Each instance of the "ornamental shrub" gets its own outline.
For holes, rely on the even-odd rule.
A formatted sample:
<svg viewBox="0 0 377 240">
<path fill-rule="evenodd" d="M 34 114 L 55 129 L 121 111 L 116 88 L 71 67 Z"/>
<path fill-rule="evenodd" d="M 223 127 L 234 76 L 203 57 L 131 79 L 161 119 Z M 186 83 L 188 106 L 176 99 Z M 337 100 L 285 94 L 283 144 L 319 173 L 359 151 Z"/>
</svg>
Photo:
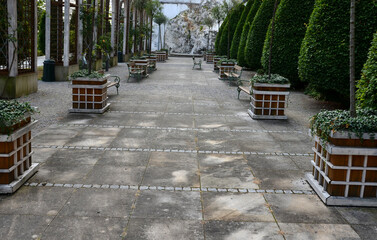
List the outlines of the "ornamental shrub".
<svg viewBox="0 0 377 240">
<path fill-rule="evenodd" d="M 272 17 L 275 0 L 264 0 L 260 6 L 252 23 L 249 31 L 245 48 L 245 59 L 249 67 L 254 70 L 261 68 L 261 59 L 264 42 L 269 24 Z"/>
<path fill-rule="evenodd" d="M 289 79 L 293 86 L 297 86 L 300 82 L 298 76 L 298 58 L 300 51 L 301 43 L 305 35 L 306 30 L 306 26 L 309 20 L 310 15 L 313 10 L 315 0 L 303 0 L 299 1 L 295 0 L 281 0 L 281 1 L 277 10 L 275 20 L 275 27 L 273 43 L 271 51 L 272 55 L 271 64 L 271 72 L 281 75 Z M 262 66 L 266 71 L 268 69 L 269 61 L 270 45 L 272 25 L 272 21 L 271 20 L 264 44 L 261 62 Z"/>
<path fill-rule="evenodd" d="M 225 26 L 224 27 L 221 37 L 218 54 L 221 55 L 227 55 L 228 53 L 228 29 L 230 33 L 230 38 L 229 49 L 231 46 L 232 38 L 237 26 L 237 24 L 240 18 L 245 7 L 242 3 L 236 6 L 230 11 L 229 16 L 229 20 Z"/>
<path fill-rule="evenodd" d="M 228 17 L 226 17 L 220 27 L 218 32 L 216 36 L 215 45 L 215 51 L 218 55 L 219 51 L 219 47 L 222 33 L 223 33 L 223 30 L 228 20 Z"/>
<path fill-rule="evenodd" d="M 363 108 L 368 107 L 377 110 L 377 33 L 375 33 L 373 41 L 369 51 L 368 58 L 364 66 L 362 71 L 361 78 L 358 83 L 356 88 L 358 88 L 356 93 L 358 106 Z"/>
<path fill-rule="evenodd" d="M 339 101 L 348 102 L 349 94 L 349 21 L 350 4 L 349 1 L 341 0 L 317 0 L 310 18 L 308 27 L 301 47 L 299 59 L 299 75 L 301 80 L 308 83 L 311 90 L 327 98 L 330 97 Z M 364 0 L 360 1 L 356 1 L 356 67 L 356 75 L 360 74 L 362 67 L 366 60 L 369 47 L 374 33 L 377 28 L 377 5 L 376 0 Z"/>
<path fill-rule="evenodd" d="M 247 3 L 246 7 L 245 7 L 239 20 L 237 24 L 237 26 L 233 36 L 232 41 L 230 52 L 230 57 L 236 59 L 237 59 L 238 49 L 243 28 L 245 22 L 248 14 L 255 0 L 249 0 Z"/>
<path fill-rule="evenodd" d="M 260 75 L 258 74 L 251 78 L 251 83 L 260 83 L 277 84 L 288 84 L 290 83 L 288 79 L 280 75 L 276 74 L 271 74 L 271 78 L 270 79 L 269 75 Z"/>
<path fill-rule="evenodd" d="M 251 25 L 258 10 L 260 6 L 262 1 L 260 0 L 254 0 L 254 2 L 251 8 L 250 9 L 245 22 L 243 28 L 238 49 L 237 59 L 238 61 L 238 65 L 242 66 L 246 66 L 249 67 L 245 59 L 245 49 L 247 38 L 250 28 Z"/>
</svg>

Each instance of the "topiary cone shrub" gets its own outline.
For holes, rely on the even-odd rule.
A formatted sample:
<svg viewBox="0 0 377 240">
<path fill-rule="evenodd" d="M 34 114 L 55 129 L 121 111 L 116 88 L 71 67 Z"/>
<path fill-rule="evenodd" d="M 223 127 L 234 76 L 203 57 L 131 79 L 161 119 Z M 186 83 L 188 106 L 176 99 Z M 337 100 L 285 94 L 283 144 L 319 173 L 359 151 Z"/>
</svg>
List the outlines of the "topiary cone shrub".
<svg viewBox="0 0 377 240">
<path fill-rule="evenodd" d="M 218 53 L 219 53 L 219 49 L 221 38 L 222 35 L 226 24 L 227 24 L 229 17 L 227 16 L 224 20 L 220 27 L 218 32 L 216 36 L 215 43 L 215 52 Z"/>
<path fill-rule="evenodd" d="M 227 55 L 228 57 L 228 38 L 229 36 L 229 47 L 230 49 L 232 43 L 233 35 L 235 31 L 239 20 L 245 7 L 242 3 L 236 6 L 230 11 L 229 16 L 229 20 L 224 27 L 221 37 L 219 47 L 219 52 L 216 52 L 220 55 Z M 228 36 L 228 29 L 230 35 Z"/>
<path fill-rule="evenodd" d="M 368 58 L 364 66 L 362 71 L 361 78 L 358 83 L 357 86 L 358 89 L 356 94 L 357 98 L 357 102 L 359 106 L 364 108 L 367 107 L 377 110 L 377 33 L 376 33 L 372 42 L 372 46 L 371 46 L 369 51 Z"/>
<path fill-rule="evenodd" d="M 243 66 L 249 67 L 249 66 L 246 61 L 245 56 L 245 48 L 248 35 L 251 25 L 258 10 L 260 6 L 262 1 L 260 0 L 255 0 L 248 14 L 245 22 L 243 28 L 242 32 L 238 49 L 237 59 L 238 61 L 238 65 Z"/>
<path fill-rule="evenodd" d="M 295 86 L 301 85 L 298 75 L 298 58 L 302 41 L 305 35 L 306 27 L 313 9 L 315 0 L 303 0 L 299 1 L 295 0 L 281 0 L 276 13 L 274 37 L 271 52 L 272 52 L 271 67 L 271 72 L 281 75 L 289 79 L 292 85 Z M 265 39 L 261 63 L 264 69 L 268 69 L 271 37 L 272 22 L 271 22 Z"/>
<path fill-rule="evenodd" d="M 350 30 L 349 23 L 349 1 L 341 0 L 317 0 L 310 18 L 308 27 L 301 47 L 299 59 L 299 75 L 301 80 L 309 84 L 309 88 L 319 94 L 327 98 L 331 97 L 343 102 L 348 102 L 349 96 L 349 34 Z M 356 10 L 357 14 L 356 21 L 356 75 L 360 74 L 362 67 L 366 60 L 368 51 L 373 35 L 377 28 L 377 3 L 373 0 L 365 0 L 361 1 L 356 1 Z"/>
<path fill-rule="evenodd" d="M 237 25 L 236 29 L 234 33 L 231 37 L 232 37 L 232 42 L 230 52 L 230 58 L 235 59 L 237 59 L 238 50 L 244 25 L 249 12 L 255 0 L 249 0 L 246 5 L 238 22 Z"/>
<path fill-rule="evenodd" d="M 245 59 L 248 65 L 252 70 L 256 70 L 262 67 L 261 64 L 261 60 L 264 42 L 269 24 L 273 14 L 273 10 L 275 2 L 275 0 L 264 0 L 260 6 L 252 23 L 248 35 L 245 48 Z"/>
</svg>

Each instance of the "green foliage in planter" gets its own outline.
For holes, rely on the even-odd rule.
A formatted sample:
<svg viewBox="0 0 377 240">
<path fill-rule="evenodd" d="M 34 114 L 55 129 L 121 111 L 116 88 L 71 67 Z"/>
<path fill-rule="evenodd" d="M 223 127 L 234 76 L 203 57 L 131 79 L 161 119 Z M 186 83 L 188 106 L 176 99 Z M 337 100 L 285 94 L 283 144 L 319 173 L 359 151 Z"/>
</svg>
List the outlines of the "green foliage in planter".
<svg viewBox="0 0 377 240">
<path fill-rule="evenodd" d="M 302 41 L 305 35 L 306 27 L 313 9 L 315 0 L 303 0 L 299 1 L 295 0 L 281 0 L 281 1 L 277 10 L 275 20 L 275 28 L 272 48 L 271 71 L 288 78 L 293 85 L 297 86 L 300 82 L 298 75 L 298 58 Z M 270 44 L 271 40 L 272 21 L 271 20 L 264 44 L 261 62 L 264 69 L 268 69 L 269 63 Z"/>
<path fill-rule="evenodd" d="M 251 25 L 258 10 L 262 2 L 262 0 L 255 0 L 248 14 L 245 22 L 243 28 L 238 49 L 237 59 L 240 66 L 245 66 L 250 67 L 247 63 L 245 57 L 245 48 L 247 40 L 248 34 L 251 28 Z"/>
<path fill-rule="evenodd" d="M 245 49 L 245 59 L 249 67 L 254 70 L 261 68 L 261 59 L 264 42 L 269 24 L 272 17 L 275 0 L 264 0 L 260 6 L 252 23 L 247 39 Z"/>
<path fill-rule="evenodd" d="M 354 133 L 361 139 L 363 134 L 367 133 L 371 134 L 370 138 L 374 138 L 374 135 L 377 131 L 377 111 L 369 108 L 363 109 L 357 109 L 357 117 L 351 117 L 349 111 L 343 110 L 336 110 L 330 111 L 324 110 L 317 114 L 312 117 L 310 121 L 311 134 L 319 137 L 325 142 L 327 142 L 332 131 L 337 132 L 348 132 L 349 134 Z"/>
<path fill-rule="evenodd" d="M 84 69 L 73 73 L 70 75 L 70 79 L 74 79 L 82 77 L 89 78 L 94 78 L 98 79 L 103 77 L 105 75 L 101 73 L 95 71 L 93 72 L 89 75 L 89 73 L 87 69 Z"/>
<path fill-rule="evenodd" d="M 309 84 L 309 87 L 323 96 L 332 96 L 341 101 L 348 102 L 349 94 L 349 25 L 350 5 L 349 1 L 341 0 L 317 0 L 310 18 L 308 27 L 301 47 L 299 59 L 299 75 L 301 80 Z M 368 50 L 373 37 L 373 33 L 377 30 L 377 0 L 363 0 L 356 3 L 356 75 L 360 74 L 367 57 Z"/>
<path fill-rule="evenodd" d="M 237 26 L 232 38 L 232 42 L 230 52 L 230 57 L 233 58 L 237 58 L 239 43 L 240 45 L 241 36 L 246 19 L 249 12 L 255 0 L 249 0 L 247 3 L 246 7 L 245 7 L 239 20 L 237 24 Z"/>
<path fill-rule="evenodd" d="M 168 49 L 161 48 L 160 51 L 164 51 L 164 52 L 168 53 Z"/>
<path fill-rule="evenodd" d="M 30 115 L 34 113 L 35 113 L 35 109 L 30 106 L 30 103 L 27 102 L 23 103 L 14 100 L 8 101 L 10 100 L 0 100 L 0 129 L 5 129 L 3 128 L 9 127 L 16 124 L 20 122 Z M 10 134 L 13 130 L 14 129 L 8 129 L 8 134 Z"/>
<path fill-rule="evenodd" d="M 365 64 L 363 69 L 361 78 L 358 82 L 357 87 L 358 88 L 357 93 L 357 103 L 361 108 L 369 107 L 377 110 L 377 33 L 376 33 L 372 42 L 372 45 L 369 51 L 368 58 L 367 62 Z"/>
<path fill-rule="evenodd" d="M 228 56 L 224 55 L 215 55 L 214 58 L 226 58 Z"/>
<path fill-rule="evenodd" d="M 250 79 L 251 83 L 260 83 L 277 84 L 288 84 L 290 83 L 288 79 L 284 77 L 277 74 L 271 74 L 271 78 L 270 80 L 269 75 L 256 75 Z"/>
<path fill-rule="evenodd" d="M 237 64 L 237 60 L 236 59 L 232 59 L 222 58 L 222 60 L 221 58 L 217 64 L 220 65 L 225 62 L 230 63 Z"/>
<path fill-rule="evenodd" d="M 245 7 L 242 3 L 232 8 L 232 9 L 229 14 L 229 20 L 226 25 L 225 25 L 222 33 L 218 51 L 217 53 L 221 55 L 227 55 L 228 53 L 228 38 L 229 37 L 230 44 L 229 42 L 229 49 L 231 46 L 233 35 L 235 31 L 239 20 Z M 228 31 L 228 29 L 230 35 L 228 37 Z"/>
<path fill-rule="evenodd" d="M 227 25 L 228 19 L 228 15 L 224 20 L 220 27 L 218 32 L 216 36 L 215 45 L 215 52 L 219 54 L 219 49 L 221 37 L 223 33 L 226 23 Z"/>
</svg>

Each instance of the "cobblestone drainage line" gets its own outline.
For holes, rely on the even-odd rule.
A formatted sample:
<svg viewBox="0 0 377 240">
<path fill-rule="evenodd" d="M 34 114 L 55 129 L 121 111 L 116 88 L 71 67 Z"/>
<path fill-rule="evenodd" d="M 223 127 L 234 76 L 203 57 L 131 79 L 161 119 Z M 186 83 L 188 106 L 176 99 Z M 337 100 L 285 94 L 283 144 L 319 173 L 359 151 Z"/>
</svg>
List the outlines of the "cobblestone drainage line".
<svg viewBox="0 0 377 240">
<path fill-rule="evenodd" d="M 133 126 L 111 125 L 106 125 L 86 124 L 58 124 L 54 126 L 63 127 L 88 127 L 107 128 L 111 128 L 132 129 L 143 129 L 164 130 L 169 130 L 190 131 L 211 132 L 232 132 L 253 133 L 285 133 L 304 134 L 304 132 L 302 131 L 297 131 L 275 130 L 258 130 L 236 129 L 227 129 L 205 128 L 187 128 L 167 127 L 145 126 Z"/>
<path fill-rule="evenodd" d="M 239 117 L 248 116 L 247 113 L 243 114 L 211 114 L 193 113 L 183 113 L 165 112 L 153 112 L 155 111 L 147 112 L 138 112 L 126 111 L 114 110 L 110 110 L 106 112 L 113 113 L 117 113 L 142 114 L 161 114 L 172 115 L 176 115 L 195 116 L 216 116 L 216 117 L 220 116 Z"/>
<path fill-rule="evenodd" d="M 164 104 L 181 105 L 192 105 L 209 106 L 241 106 L 238 104 L 217 104 L 203 103 L 181 102 L 183 103 L 175 102 L 167 102 L 149 101 L 139 101 L 135 100 L 123 101 L 112 100 L 114 101 L 109 101 L 107 102 L 114 103 L 125 103 L 134 102 L 138 104 Z"/>
<path fill-rule="evenodd" d="M 288 156 L 314 156 L 314 153 L 291 153 L 269 152 L 253 152 L 231 151 L 216 151 L 194 150 L 188 150 L 166 149 L 160 149 L 138 148 L 121 148 L 99 147 L 77 146 L 70 146 L 64 145 L 66 146 L 48 145 L 32 145 L 32 147 L 37 148 L 41 148 L 64 149 L 69 149 L 86 150 L 109 151 L 116 151 L 139 152 L 163 152 L 184 153 L 188 153 L 211 154 L 216 154 L 239 155 L 265 155 Z"/>
<path fill-rule="evenodd" d="M 116 189 L 129 190 L 127 189 L 136 190 L 146 190 L 169 191 L 180 191 L 193 192 L 197 191 L 204 192 L 210 192 L 247 193 L 260 193 L 283 194 L 298 194 L 313 195 L 315 191 L 309 190 L 282 190 L 270 189 L 268 190 L 244 188 L 222 188 L 200 187 L 202 188 L 196 187 L 178 187 L 156 186 L 148 186 L 126 185 L 92 184 L 74 184 L 48 183 L 44 182 L 40 183 L 33 182 L 31 183 L 25 183 L 24 186 L 37 187 L 56 187 L 73 188 L 80 189 L 78 188 L 95 189 Z"/>
</svg>

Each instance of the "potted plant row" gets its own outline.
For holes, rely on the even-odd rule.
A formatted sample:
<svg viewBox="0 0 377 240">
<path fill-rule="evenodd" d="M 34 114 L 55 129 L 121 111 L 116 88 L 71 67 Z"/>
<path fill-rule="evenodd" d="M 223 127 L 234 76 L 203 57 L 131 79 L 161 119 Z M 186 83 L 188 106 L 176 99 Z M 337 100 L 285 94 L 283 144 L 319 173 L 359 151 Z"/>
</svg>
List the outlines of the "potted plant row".
<svg viewBox="0 0 377 240">
<path fill-rule="evenodd" d="M 250 110 L 249 108 L 248 112 L 252 119 L 287 119 L 287 116 L 285 114 L 285 110 L 289 94 L 290 83 L 288 79 L 281 76 L 277 74 L 265 75 L 260 75 L 258 74 L 253 77 L 250 82 L 251 90 L 250 92 L 251 96 Z"/>
<path fill-rule="evenodd" d="M 103 113 L 108 109 L 110 105 L 107 101 L 107 87 L 109 83 L 108 80 L 110 76 L 109 74 L 106 74 L 102 71 L 93 71 L 89 74 L 88 70 L 84 69 L 74 73 L 70 75 L 69 80 L 71 81 L 70 88 L 72 88 L 72 107 L 68 112 L 77 113 Z"/>
<path fill-rule="evenodd" d="M 37 111 L 31 107 L 29 103 L 22 103 L 15 101 L 0 100 L 0 193 L 13 193 L 38 170 L 39 164 L 37 163 L 32 164 L 32 155 L 33 153 L 31 145 L 31 130 L 36 122 L 31 119 L 31 115 Z"/>
<path fill-rule="evenodd" d="M 322 111 L 311 118 L 311 134 L 314 138 L 315 142 L 314 150 L 314 158 L 311 162 L 313 168 L 312 172 L 306 174 L 306 178 L 324 203 L 328 205 L 365 206 L 377 206 L 377 110 L 367 109 L 357 109 L 357 117 L 351 117 L 349 111 L 342 110 L 326 111 Z"/>
</svg>

